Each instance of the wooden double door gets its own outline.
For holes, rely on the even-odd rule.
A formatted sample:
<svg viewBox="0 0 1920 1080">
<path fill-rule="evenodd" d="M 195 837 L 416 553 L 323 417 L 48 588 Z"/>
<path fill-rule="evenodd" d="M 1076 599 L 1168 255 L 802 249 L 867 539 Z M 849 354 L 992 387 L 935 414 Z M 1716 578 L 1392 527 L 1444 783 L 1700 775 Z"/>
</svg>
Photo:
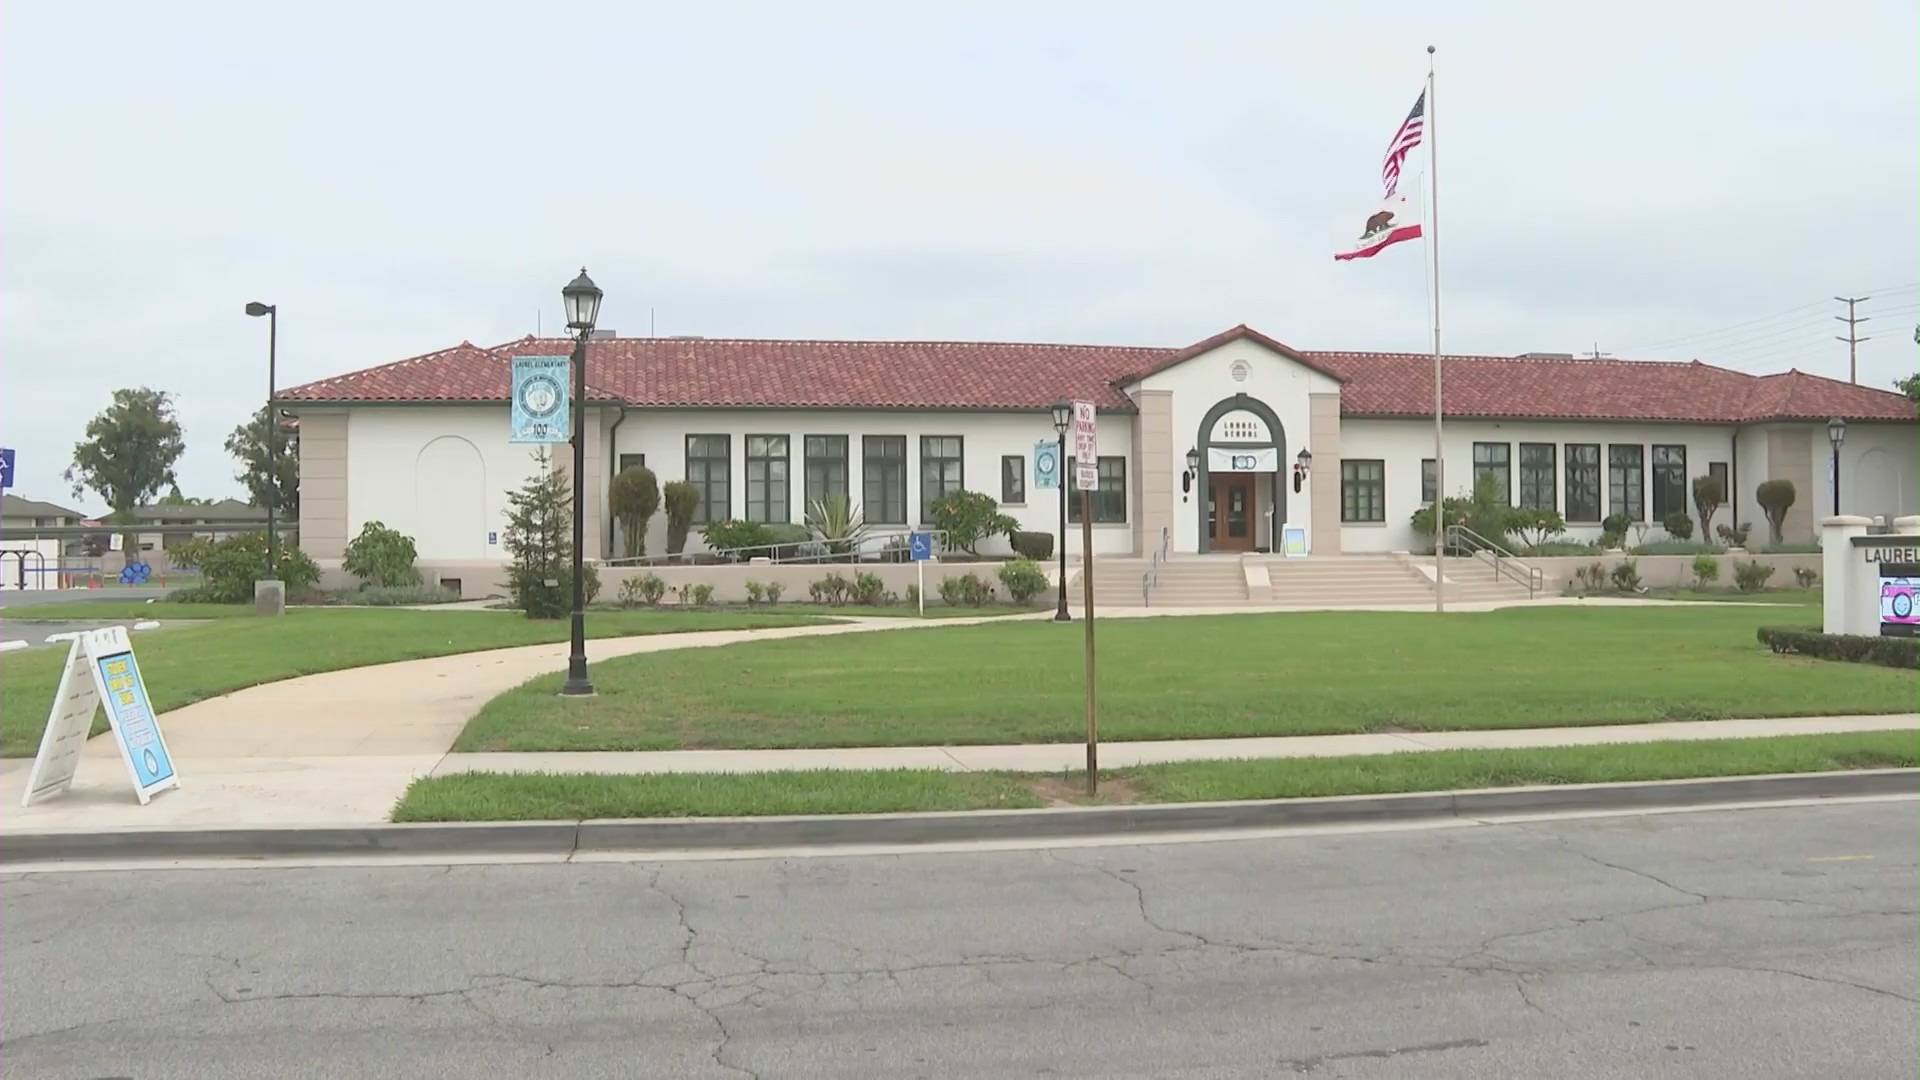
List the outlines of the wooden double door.
<svg viewBox="0 0 1920 1080">
<path fill-rule="evenodd" d="M 1207 510 L 1209 550 L 1225 552 L 1253 550 L 1256 542 L 1256 516 L 1255 479 L 1262 474 L 1246 473 L 1214 473 L 1208 475 Z"/>
</svg>

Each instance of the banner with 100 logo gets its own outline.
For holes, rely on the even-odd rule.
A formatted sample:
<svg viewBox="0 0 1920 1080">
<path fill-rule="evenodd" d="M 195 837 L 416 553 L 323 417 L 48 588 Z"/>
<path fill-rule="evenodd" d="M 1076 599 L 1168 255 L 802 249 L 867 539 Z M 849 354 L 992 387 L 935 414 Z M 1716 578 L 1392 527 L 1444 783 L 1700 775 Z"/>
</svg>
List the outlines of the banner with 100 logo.
<svg viewBox="0 0 1920 1080">
<path fill-rule="evenodd" d="M 568 442 L 571 432 L 569 401 L 567 386 L 570 360 L 566 357 L 532 357 L 514 356 L 512 360 L 511 419 L 510 442 L 547 444 Z"/>
</svg>

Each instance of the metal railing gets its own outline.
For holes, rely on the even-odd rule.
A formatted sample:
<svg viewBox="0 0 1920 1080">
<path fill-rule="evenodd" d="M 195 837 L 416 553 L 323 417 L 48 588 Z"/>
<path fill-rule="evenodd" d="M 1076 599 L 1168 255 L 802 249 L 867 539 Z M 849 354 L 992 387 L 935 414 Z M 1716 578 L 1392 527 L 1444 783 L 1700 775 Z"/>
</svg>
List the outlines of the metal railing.
<svg viewBox="0 0 1920 1080">
<path fill-rule="evenodd" d="M 909 533 L 871 533 L 850 541 L 825 540 L 817 538 L 744 547 L 692 550 L 675 553 L 608 559 L 603 565 L 613 568 L 686 565 L 743 564 L 762 557 L 774 564 L 818 564 L 910 561 Z M 922 534 L 931 536 L 935 553 L 950 553 L 946 530 L 920 530 Z"/>
<path fill-rule="evenodd" d="M 1163 527 L 1160 541 L 1150 560 L 1149 568 L 1143 574 L 1142 584 L 1143 606 L 1151 607 L 1151 596 L 1153 589 L 1157 587 L 1159 567 L 1168 559 L 1170 540 L 1170 529 Z"/>
<path fill-rule="evenodd" d="M 1479 561 L 1490 562 L 1496 580 L 1503 577 L 1527 588 L 1531 600 L 1544 588 L 1544 572 L 1518 559 L 1508 550 L 1461 524 L 1447 526 L 1446 540 L 1448 553 L 1461 552 Z"/>
</svg>

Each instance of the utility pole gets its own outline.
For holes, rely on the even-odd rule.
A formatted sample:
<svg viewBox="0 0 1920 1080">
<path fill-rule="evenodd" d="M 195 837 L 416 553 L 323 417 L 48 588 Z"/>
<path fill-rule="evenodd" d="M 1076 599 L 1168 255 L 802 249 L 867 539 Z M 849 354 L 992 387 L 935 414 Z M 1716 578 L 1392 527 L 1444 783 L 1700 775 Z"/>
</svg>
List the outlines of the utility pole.
<svg viewBox="0 0 1920 1080">
<path fill-rule="evenodd" d="M 1848 326 L 1848 336 L 1835 338 L 1849 344 L 1849 382 L 1857 385 L 1857 344 L 1871 339 L 1857 336 L 1858 323 L 1869 321 L 1870 317 L 1856 316 L 1856 305 L 1868 301 L 1871 297 L 1835 297 L 1836 301 L 1846 304 L 1848 309 L 1847 316 L 1833 316 L 1838 321 L 1845 322 Z"/>
</svg>

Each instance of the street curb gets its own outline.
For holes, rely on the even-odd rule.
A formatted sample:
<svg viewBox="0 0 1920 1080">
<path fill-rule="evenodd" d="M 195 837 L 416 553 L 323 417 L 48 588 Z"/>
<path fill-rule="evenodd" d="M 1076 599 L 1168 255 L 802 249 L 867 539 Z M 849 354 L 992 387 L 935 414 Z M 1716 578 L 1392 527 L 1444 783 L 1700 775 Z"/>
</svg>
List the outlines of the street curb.
<svg viewBox="0 0 1920 1080">
<path fill-rule="evenodd" d="M 578 852 L 691 851 L 794 847 L 877 846 L 1204 832 L 1455 817 L 1474 818 L 1557 812 L 1686 807 L 1797 799 L 1920 794 L 1920 768 L 1589 785 L 1571 785 L 1259 801 L 961 812 L 692 819 L 656 819 L 184 829 L 158 828 L 105 832 L 69 831 L 11 834 L 0 838 L 0 866 L 53 860 L 243 858 L 388 855 L 567 855 Z"/>
</svg>

